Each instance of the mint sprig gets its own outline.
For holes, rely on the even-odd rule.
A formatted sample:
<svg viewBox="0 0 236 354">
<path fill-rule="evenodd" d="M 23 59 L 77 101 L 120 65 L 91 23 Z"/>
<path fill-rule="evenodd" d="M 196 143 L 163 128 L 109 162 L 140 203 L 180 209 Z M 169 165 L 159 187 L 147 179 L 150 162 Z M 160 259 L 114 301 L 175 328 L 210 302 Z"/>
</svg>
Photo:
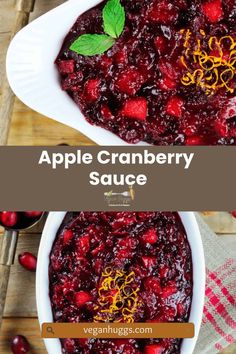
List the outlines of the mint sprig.
<svg viewBox="0 0 236 354">
<path fill-rule="evenodd" d="M 120 0 L 108 0 L 108 1 L 103 10 L 103 25 L 105 33 L 114 38 L 118 38 L 121 34 L 123 31 L 125 24 L 125 12 L 124 7 L 120 4 Z"/>
<path fill-rule="evenodd" d="M 123 31 L 125 26 L 125 11 L 119 0 L 108 0 L 108 1 L 103 9 L 103 26 L 105 34 L 86 34 L 82 35 L 75 40 L 70 47 L 70 49 L 80 55 L 87 56 L 92 56 L 104 53 L 109 49 L 115 44 L 115 39 L 119 38 Z"/>
</svg>

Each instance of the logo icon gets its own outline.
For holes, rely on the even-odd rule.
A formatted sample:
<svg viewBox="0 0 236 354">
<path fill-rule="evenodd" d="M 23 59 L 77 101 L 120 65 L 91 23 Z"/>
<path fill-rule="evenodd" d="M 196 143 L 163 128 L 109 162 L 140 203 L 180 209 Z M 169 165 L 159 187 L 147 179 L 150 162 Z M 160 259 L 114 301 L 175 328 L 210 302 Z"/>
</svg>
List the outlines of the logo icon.
<svg viewBox="0 0 236 354">
<path fill-rule="evenodd" d="M 119 192 L 114 192 L 113 190 L 104 193 L 105 200 L 108 204 L 108 205 L 112 207 L 117 206 L 122 206 L 127 207 L 131 205 L 135 198 L 135 191 L 133 187 L 134 186 L 129 186 L 129 191 Z"/>
</svg>

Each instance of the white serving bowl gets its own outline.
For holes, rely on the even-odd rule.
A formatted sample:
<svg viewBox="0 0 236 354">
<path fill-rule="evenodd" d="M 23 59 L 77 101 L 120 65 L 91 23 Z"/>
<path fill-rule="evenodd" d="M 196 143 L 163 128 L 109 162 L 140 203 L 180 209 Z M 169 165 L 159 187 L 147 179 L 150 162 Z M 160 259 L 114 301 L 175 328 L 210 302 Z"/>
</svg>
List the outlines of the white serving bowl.
<svg viewBox="0 0 236 354">
<path fill-rule="evenodd" d="M 102 128 L 90 125 L 85 119 L 78 107 L 68 95 L 62 90 L 60 86 L 58 73 L 54 63 L 66 35 L 78 17 L 78 16 L 99 3 L 99 0 L 70 0 L 50 11 L 29 24 L 16 34 L 9 47 L 6 62 L 6 68 L 9 83 L 13 91 L 21 101 L 34 110 L 46 116 L 78 130 L 100 145 L 129 145 L 114 134 Z M 137 145 L 149 145 L 144 142 Z"/>
<path fill-rule="evenodd" d="M 197 340 L 201 324 L 203 311 L 205 290 L 205 268 L 204 253 L 199 228 L 195 217 L 192 212 L 180 212 L 179 214 L 186 231 L 192 252 L 193 272 L 193 296 L 189 321 L 195 324 L 195 337 L 192 339 L 184 339 L 182 343 L 181 354 L 192 354 Z M 40 325 L 45 322 L 53 322 L 53 318 L 49 294 L 49 277 L 48 273 L 49 263 L 49 257 L 56 234 L 67 212 L 50 212 L 44 228 L 39 249 L 37 270 L 36 279 L 36 293 L 38 314 Z M 49 354 L 61 353 L 61 345 L 59 339 L 45 339 L 45 343 L 48 353 Z"/>
</svg>

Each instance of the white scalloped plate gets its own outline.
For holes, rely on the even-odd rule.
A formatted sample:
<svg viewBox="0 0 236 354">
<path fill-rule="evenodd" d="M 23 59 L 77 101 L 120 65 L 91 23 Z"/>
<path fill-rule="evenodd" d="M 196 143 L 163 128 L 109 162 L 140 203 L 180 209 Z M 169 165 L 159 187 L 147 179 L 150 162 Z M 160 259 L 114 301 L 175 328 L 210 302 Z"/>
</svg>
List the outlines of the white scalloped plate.
<svg viewBox="0 0 236 354">
<path fill-rule="evenodd" d="M 67 2 L 43 15 L 28 25 L 16 34 L 9 47 L 7 55 L 6 66 L 8 79 L 12 89 L 21 101 L 34 110 L 46 116 L 78 130 L 100 145 L 129 145 L 112 133 L 101 128 L 89 124 L 85 119 L 78 107 L 66 93 L 61 90 L 57 71 L 54 64 L 55 59 L 61 47 L 64 38 L 80 14 L 98 4 L 100 0 L 69 0 Z M 138 145 L 148 145 L 143 142 Z"/>
</svg>

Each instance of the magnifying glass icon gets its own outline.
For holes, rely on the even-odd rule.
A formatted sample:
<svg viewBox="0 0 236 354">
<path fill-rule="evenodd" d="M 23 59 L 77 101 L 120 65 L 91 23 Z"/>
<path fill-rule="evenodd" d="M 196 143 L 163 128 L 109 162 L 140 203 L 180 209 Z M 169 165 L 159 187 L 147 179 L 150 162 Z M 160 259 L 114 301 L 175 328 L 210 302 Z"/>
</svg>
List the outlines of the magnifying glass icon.
<svg viewBox="0 0 236 354">
<path fill-rule="evenodd" d="M 47 332 L 53 334 L 54 335 L 55 334 L 53 328 L 49 326 L 47 328 Z"/>
</svg>

